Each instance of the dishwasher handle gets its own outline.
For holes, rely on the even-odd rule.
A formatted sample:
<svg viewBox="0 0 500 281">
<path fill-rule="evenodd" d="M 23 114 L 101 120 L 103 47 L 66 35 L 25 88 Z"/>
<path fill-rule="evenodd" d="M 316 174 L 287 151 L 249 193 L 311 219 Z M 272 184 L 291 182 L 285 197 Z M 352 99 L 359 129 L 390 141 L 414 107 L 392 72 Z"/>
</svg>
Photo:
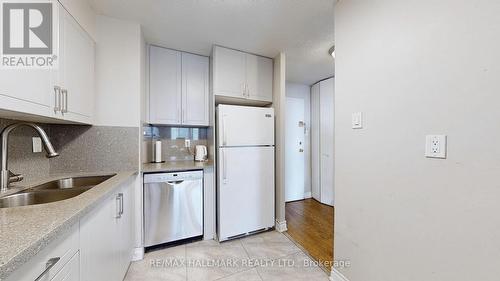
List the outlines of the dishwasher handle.
<svg viewBox="0 0 500 281">
<path fill-rule="evenodd" d="M 184 181 L 185 180 L 178 180 L 176 181 L 167 181 L 166 183 L 173 186 L 182 184 Z"/>
</svg>

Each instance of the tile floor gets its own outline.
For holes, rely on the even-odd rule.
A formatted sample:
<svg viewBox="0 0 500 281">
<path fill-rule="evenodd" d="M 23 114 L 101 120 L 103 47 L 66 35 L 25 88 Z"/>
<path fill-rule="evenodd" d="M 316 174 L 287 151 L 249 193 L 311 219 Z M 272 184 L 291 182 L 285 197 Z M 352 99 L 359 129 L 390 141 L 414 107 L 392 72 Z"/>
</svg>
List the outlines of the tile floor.
<svg viewBox="0 0 500 281">
<path fill-rule="evenodd" d="M 230 281 L 278 281 L 282 280 L 291 281 L 299 280 L 310 281 L 328 281 L 328 275 L 321 269 L 312 263 L 311 259 L 305 254 L 286 236 L 276 231 L 272 231 L 240 239 L 221 243 L 214 241 L 202 241 L 180 246 L 163 249 L 147 253 L 144 260 L 132 263 L 124 281 L 154 281 L 158 280 L 173 281 L 209 281 L 213 280 Z"/>
</svg>

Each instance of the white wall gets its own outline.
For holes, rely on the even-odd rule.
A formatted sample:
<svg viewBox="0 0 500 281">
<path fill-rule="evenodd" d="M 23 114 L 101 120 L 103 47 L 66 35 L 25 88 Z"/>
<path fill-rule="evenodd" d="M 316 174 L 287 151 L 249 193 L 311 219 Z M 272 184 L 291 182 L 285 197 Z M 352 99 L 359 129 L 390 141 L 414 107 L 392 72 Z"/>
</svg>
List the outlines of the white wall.
<svg viewBox="0 0 500 281">
<path fill-rule="evenodd" d="M 289 97 L 298 98 L 304 100 L 304 122 L 306 123 L 307 133 L 304 139 L 304 151 L 305 165 L 304 176 L 305 180 L 304 187 L 304 192 L 309 198 L 311 195 L 311 161 L 310 138 L 310 101 L 311 87 L 308 85 L 301 84 L 289 82 L 286 82 L 286 96 Z"/>
<path fill-rule="evenodd" d="M 96 73 L 96 88 L 97 90 L 96 101 L 95 125 L 108 126 L 130 126 L 139 127 L 141 124 L 141 94 L 144 90 L 142 85 L 143 79 L 142 69 L 143 63 L 143 56 L 142 49 L 144 43 L 140 25 L 103 16 L 97 16 Z"/>
<path fill-rule="evenodd" d="M 370 1 L 339 1 L 336 7 L 335 25 L 336 47 L 336 165 L 335 256 L 337 260 L 350 259 L 352 267 L 340 270 L 352 281 L 385 281 L 389 280 L 426 281 L 499 280 L 500 240 L 500 114 L 500 1 L 480 1 L 449 0 L 434 1 L 406 0 L 374 0 Z M 424 158 L 424 140 L 426 134 L 447 134 L 449 139 L 448 159 L 443 160 Z M 351 130 L 351 112 L 363 111 L 365 115 L 365 129 Z"/>
</svg>

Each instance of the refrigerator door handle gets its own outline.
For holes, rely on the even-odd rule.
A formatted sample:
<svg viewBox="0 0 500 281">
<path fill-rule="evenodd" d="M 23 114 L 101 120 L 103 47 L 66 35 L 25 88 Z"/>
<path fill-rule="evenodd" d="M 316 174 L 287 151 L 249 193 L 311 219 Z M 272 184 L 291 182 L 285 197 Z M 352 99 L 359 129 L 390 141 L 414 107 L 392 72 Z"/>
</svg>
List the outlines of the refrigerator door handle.
<svg viewBox="0 0 500 281">
<path fill-rule="evenodd" d="M 227 138 L 225 120 L 226 115 L 224 113 L 222 116 L 222 122 L 223 144 L 224 146 L 227 145 Z"/>
<path fill-rule="evenodd" d="M 222 158 L 223 162 L 222 164 L 223 168 L 222 166 L 223 172 L 223 183 L 226 184 L 227 182 L 227 164 L 226 166 L 227 162 L 226 154 L 223 149 L 222 151 L 221 149 L 222 154 Z"/>
</svg>

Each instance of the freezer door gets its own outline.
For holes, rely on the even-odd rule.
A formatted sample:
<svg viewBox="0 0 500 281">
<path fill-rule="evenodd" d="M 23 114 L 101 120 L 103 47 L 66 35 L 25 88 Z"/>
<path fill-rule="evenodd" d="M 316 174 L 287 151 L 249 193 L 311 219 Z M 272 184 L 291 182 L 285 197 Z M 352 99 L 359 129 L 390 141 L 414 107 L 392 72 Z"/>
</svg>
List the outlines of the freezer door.
<svg viewBox="0 0 500 281">
<path fill-rule="evenodd" d="M 219 105 L 217 113 L 218 131 L 218 147 L 235 146 L 246 146 L 269 145 L 274 145 L 274 109 L 272 108 L 253 107 L 225 105 Z"/>
<path fill-rule="evenodd" d="M 274 147 L 232 147 L 230 148 L 220 148 L 218 162 L 220 168 L 218 178 L 218 235 L 220 242 L 231 238 L 231 237 L 274 226 L 275 185 L 274 170 Z"/>
</svg>

